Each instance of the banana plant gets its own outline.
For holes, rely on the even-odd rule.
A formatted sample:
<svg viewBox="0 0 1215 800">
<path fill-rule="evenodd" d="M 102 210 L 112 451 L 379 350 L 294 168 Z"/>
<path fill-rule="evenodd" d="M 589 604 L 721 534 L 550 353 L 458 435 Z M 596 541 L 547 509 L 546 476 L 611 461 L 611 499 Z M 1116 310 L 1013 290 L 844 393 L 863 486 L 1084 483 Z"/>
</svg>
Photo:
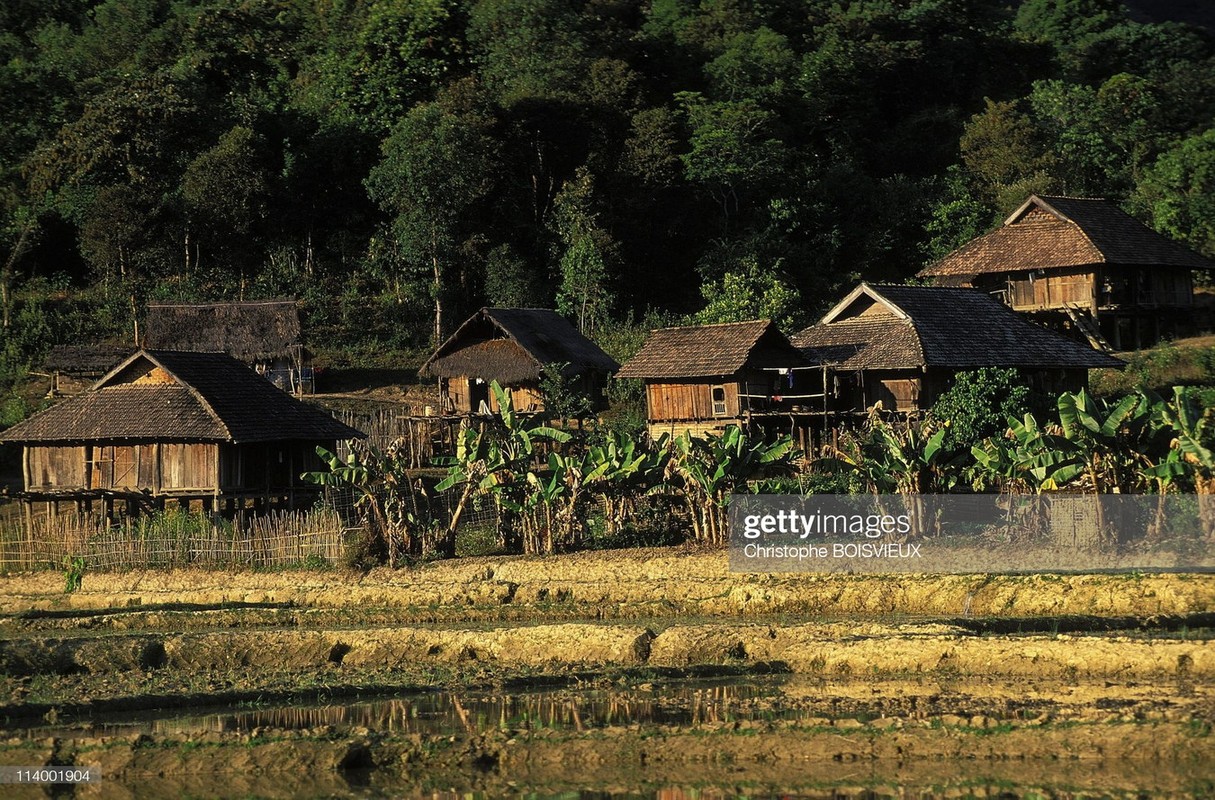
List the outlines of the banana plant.
<svg viewBox="0 0 1215 800">
<path fill-rule="evenodd" d="M 447 474 L 436 487 L 438 492 L 459 491 L 446 529 L 453 544 L 460 520 L 469 503 L 477 497 L 488 496 L 499 511 L 499 543 L 512 550 L 519 544 L 527 551 L 526 542 L 516 542 L 509 522 L 503 519 L 509 514 L 521 514 L 531 487 L 527 476 L 540 441 L 567 443 L 571 438 L 569 433 L 546 425 L 535 418 L 522 415 L 515 410 L 511 393 L 494 381 L 490 387 L 497 402 L 499 413 L 495 419 L 477 426 L 468 425 L 460 430 L 455 457 L 435 460 L 439 465 L 448 467 Z"/>
<path fill-rule="evenodd" d="M 784 435 L 772 443 L 750 438 L 737 426 L 731 425 L 719 434 L 711 434 L 705 438 L 693 437 L 686 433 L 671 440 L 666 472 L 669 484 L 684 501 L 692 521 L 694 538 L 699 544 L 722 545 L 726 539 L 726 512 L 732 493 L 745 486 L 748 481 L 765 476 L 792 474 L 795 470 L 796 449 L 790 437 Z"/>
<path fill-rule="evenodd" d="M 1022 419 L 1010 418 L 1005 438 L 991 438 L 972 446 L 971 452 L 976 462 L 975 488 L 983 489 L 994 482 L 1001 491 L 1021 492 L 1025 491 L 1040 492 L 1057 490 L 1070 483 L 1084 472 L 1084 457 L 1079 447 L 1061 434 L 1041 427 L 1033 415 L 1027 412 Z"/>
<path fill-rule="evenodd" d="M 400 555 L 421 556 L 433 552 L 447 556 L 455 555 L 446 538 L 436 536 L 438 525 L 430 502 L 431 498 L 420 481 L 408 475 L 408 460 L 393 446 L 382 452 L 376 448 L 356 443 L 346 460 L 320 446 L 316 451 L 327 470 L 302 473 L 301 478 L 316 485 L 352 488 L 360 494 L 355 505 L 363 515 L 373 542 L 373 549 L 388 558 L 389 566 L 395 567 Z"/>
<path fill-rule="evenodd" d="M 584 479 L 589 491 L 598 497 L 604 509 L 605 522 L 609 533 L 618 533 L 633 509 L 635 499 L 652 488 L 661 485 L 669 456 L 665 440 L 661 441 L 651 451 L 627 434 L 608 430 L 604 435 L 602 442 L 588 447 L 588 470 Z"/>
<path fill-rule="evenodd" d="M 1113 403 L 1092 397 L 1083 389 L 1076 393 L 1065 392 L 1059 396 L 1057 406 L 1064 437 L 1076 446 L 1084 461 L 1083 473 L 1089 488 L 1097 494 L 1113 491 L 1132 492 L 1142 488 L 1142 468 L 1151 466 L 1146 439 L 1150 436 L 1150 399 L 1143 393 L 1129 395 Z"/>
</svg>

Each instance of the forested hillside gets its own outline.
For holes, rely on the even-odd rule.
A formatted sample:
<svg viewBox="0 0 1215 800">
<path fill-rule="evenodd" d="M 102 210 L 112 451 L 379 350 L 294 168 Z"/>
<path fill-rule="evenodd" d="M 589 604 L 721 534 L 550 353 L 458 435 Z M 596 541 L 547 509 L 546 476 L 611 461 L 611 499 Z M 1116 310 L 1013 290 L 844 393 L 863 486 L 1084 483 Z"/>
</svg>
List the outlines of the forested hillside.
<svg viewBox="0 0 1215 800">
<path fill-rule="evenodd" d="M 1206 30 L 1177 22 L 1137 22 L 1117 0 L 525 0 L 8 0 L 0 5 L 0 255 L 3 323 L 0 392 L 55 342 L 130 337 L 133 315 L 150 299 L 300 296 L 310 339 L 337 345 L 425 346 L 480 304 L 558 306 L 590 331 L 656 311 L 717 321 L 764 315 L 788 325 L 811 318 L 856 279 L 898 280 L 990 226 L 1031 191 L 1110 196 L 1163 232 L 1215 257 L 1215 49 Z"/>
</svg>

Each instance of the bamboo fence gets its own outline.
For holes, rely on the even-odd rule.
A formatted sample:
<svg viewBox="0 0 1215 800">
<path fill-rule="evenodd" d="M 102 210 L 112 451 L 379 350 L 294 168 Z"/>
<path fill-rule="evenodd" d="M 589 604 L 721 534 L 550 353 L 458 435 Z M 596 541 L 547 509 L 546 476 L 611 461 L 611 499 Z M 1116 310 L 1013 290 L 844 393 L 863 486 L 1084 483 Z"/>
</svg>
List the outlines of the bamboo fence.
<svg viewBox="0 0 1215 800">
<path fill-rule="evenodd" d="M 97 516 L 70 514 L 34 518 L 28 526 L 19 521 L 0 523 L 0 571 L 6 572 L 64 568 L 74 559 L 81 558 L 88 569 L 113 570 L 198 566 L 217 567 L 280 567 L 312 563 L 339 563 L 347 531 L 338 513 L 330 508 L 302 512 L 277 512 L 253 519 L 242 529 L 226 522 L 214 522 L 206 516 L 181 513 L 126 519 L 112 525 Z"/>
</svg>

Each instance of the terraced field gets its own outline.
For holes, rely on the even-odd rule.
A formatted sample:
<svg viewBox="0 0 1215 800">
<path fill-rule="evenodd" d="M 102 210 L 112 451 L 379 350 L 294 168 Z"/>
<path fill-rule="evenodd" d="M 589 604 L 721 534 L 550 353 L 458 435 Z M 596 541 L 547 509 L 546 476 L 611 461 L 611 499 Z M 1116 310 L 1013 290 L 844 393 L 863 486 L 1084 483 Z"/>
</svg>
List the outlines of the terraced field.
<svg viewBox="0 0 1215 800">
<path fill-rule="evenodd" d="M 555 558 L 477 558 L 363 575 L 335 572 L 86 574 L 80 591 L 64 595 L 61 576 L 50 573 L 0 578 L 0 709 L 5 717 L 0 764 L 99 764 L 106 779 L 77 789 L 79 796 L 352 796 L 596 792 L 610 796 L 785 794 L 800 796 L 1198 796 L 1215 793 L 1215 645 L 1215 575 L 918 576 L 759 576 L 728 573 L 724 554 L 669 549 L 587 553 Z"/>
</svg>

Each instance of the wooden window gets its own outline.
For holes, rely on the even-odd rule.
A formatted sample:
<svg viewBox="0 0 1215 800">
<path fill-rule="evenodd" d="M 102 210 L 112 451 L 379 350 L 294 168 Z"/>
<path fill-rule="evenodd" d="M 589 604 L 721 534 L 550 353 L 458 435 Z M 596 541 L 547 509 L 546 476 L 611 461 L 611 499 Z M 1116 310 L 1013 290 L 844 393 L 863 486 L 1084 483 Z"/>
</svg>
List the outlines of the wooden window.
<svg viewBox="0 0 1215 800">
<path fill-rule="evenodd" d="M 727 416 L 727 412 L 726 391 L 724 385 L 719 385 L 711 387 L 712 411 L 714 416 L 718 417 Z"/>
</svg>

